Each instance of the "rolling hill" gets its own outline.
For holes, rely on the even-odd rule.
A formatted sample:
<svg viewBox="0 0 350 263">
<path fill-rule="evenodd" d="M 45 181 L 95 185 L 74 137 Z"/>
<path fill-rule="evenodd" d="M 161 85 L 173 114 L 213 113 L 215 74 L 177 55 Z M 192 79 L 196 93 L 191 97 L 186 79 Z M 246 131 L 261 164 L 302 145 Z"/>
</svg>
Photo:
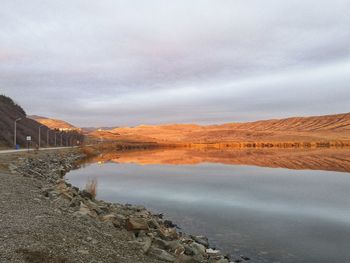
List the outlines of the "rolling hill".
<svg viewBox="0 0 350 263">
<path fill-rule="evenodd" d="M 66 131 L 72 130 L 70 131 L 76 130 L 80 130 L 80 128 L 78 128 L 71 124 L 65 121 L 61 120 L 44 117 L 36 115 L 35 115 L 28 116 L 28 117 L 50 128 L 51 129 L 56 129 Z"/>
<path fill-rule="evenodd" d="M 123 140 L 141 142 L 153 142 L 167 144 L 200 144 L 224 146 L 254 146 L 258 147 L 263 146 L 269 147 L 276 146 L 286 147 L 301 146 L 309 147 L 314 146 L 350 146 L 350 113 L 341 114 L 309 117 L 295 117 L 283 119 L 267 120 L 243 123 L 231 123 L 219 125 L 213 125 L 203 126 L 191 124 L 174 124 L 155 126 L 151 126 L 143 125 L 131 128 L 127 127 L 104 131 L 98 131 L 91 134 L 91 135 L 111 140 Z"/>
<path fill-rule="evenodd" d="M 14 119 L 23 118 L 17 122 L 17 143 L 22 146 L 26 146 L 26 136 L 31 136 L 33 141 L 38 142 L 38 129 L 41 124 L 32 119 L 26 118 L 26 112 L 10 98 L 2 95 L 0 95 L 0 147 L 13 147 L 14 141 Z M 42 132 L 45 133 L 49 129 L 46 127 L 42 127 Z M 44 136 L 41 141 L 43 144 L 45 143 Z"/>
<path fill-rule="evenodd" d="M 48 144 L 51 146 L 55 145 L 54 135 L 54 131 L 55 127 L 48 127 L 45 123 L 41 123 L 37 121 L 26 116 L 26 112 L 24 111 L 22 107 L 17 104 L 10 98 L 4 95 L 0 95 L 0 148 L 5 148 L 14 147 L 14 123 L 16 119 L 20 119 L 17 123 L 17 142 L 21 147 L 25 147 L 27 143 L 26 138 L 27 136 L 31 136 L 32 141 L 32 145 L 39 144 L 39 127 L 42 126 L 40 129 L 41 133 L 41 138 L 40 142 L 41 146 L 47 146 Z M 67 141 L 70 135 L 74 135 L 74 138 L 83 141 L 83 136 L 74 131 L 69 133 L 64 133 L 62 137 L 67 136 Z M 68 142 L 63 138 L 63 145 Z"/>
</svg>

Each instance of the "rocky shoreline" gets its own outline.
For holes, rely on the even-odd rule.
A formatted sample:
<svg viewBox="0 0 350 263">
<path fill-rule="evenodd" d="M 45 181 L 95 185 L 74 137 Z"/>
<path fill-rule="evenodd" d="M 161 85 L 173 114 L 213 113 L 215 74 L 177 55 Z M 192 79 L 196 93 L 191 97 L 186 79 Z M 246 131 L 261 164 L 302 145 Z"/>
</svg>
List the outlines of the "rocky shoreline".
<svg viewBox="0 0 350 263">
<path fill-rule="evenodd" d="M 153 262 L 152 258 L 160 262 L 192 263 L 230 263 L 229 256 L 224 256 L 216 249 L 210 248 L 208 240 L 205 236 L 194 236 L 179 232 L 175 224 L 168 220 L 163 218 L 163 214 L 154 214 L 143 207 L 126 204 L 110 203 L 95 199 L 93 194 L 87 190 L 79 189 L 66 182 L 63 177 L 67 172 L 79 166 L 78 162 L 85 158 L 84 154 L 76 150 L 72 150 L 64 153 L 65 154 L 55 152 L 35 158 L 20 158 L 18 162 L 9 166 L 10 170 L 14 173 L 37 180 L 39 180 L 43 183 L 40 189 L 44 198 L 55 204 L 58 210 L 68 214 L 78 221 L 88 221 L 93 224 L 102 225 L 124 232 L 128 233 L 129 240 L 127 245 L 133 247 L 139 253 L 143 254 L 146 258 L 137 262 Z M 93 245 L 97 242 L 96 237 L 86 237 L 86 242 Z M 82 250 L 76 253 L 85 254 L 90 252 Z M 130 262 L 114 260 L 109 262 Z M 246 257 L 242 257 L 242 261 L 250 259 Z"/>
</svg>

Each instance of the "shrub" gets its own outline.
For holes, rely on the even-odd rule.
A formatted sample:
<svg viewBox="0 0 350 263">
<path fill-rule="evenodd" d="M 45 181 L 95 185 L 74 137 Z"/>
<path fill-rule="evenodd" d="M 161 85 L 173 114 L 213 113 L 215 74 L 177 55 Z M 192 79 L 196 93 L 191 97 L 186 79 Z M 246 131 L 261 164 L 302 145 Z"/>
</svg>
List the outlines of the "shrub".
<svg viewBox="0 0 350 263">
<path fill-rule="evenodd" d="M 88 192 L 95 198 L 97 194 L 97 180 L 95 179 L 89 180 L 91 179 L 89 179 L 86 185 L 85 190 Z"/>
</svg>

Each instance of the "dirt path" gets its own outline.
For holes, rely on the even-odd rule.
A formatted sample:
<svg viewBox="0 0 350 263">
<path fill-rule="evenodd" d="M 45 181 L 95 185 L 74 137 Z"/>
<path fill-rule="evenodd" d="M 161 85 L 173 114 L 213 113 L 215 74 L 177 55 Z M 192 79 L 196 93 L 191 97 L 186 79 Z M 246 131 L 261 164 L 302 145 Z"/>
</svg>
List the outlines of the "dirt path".
<svg viewBox="0 0 350 263">
<path fill-rule="evenodd" d="M 17 149 L 19 150 L 11 149 L 0 149 L 0 154 L 6 154 L 19 153 L 28 152 L 28 149 Z M 77 146 L 73 147 L 57 147 L 43 148 L 37 149 L 40 151 L 47 151 L 58 150 L 67 149 L 76 148 Z M 37 151 L 36 149 L 31 148 L 30 147 L 29 152 Z"/>
</svg>

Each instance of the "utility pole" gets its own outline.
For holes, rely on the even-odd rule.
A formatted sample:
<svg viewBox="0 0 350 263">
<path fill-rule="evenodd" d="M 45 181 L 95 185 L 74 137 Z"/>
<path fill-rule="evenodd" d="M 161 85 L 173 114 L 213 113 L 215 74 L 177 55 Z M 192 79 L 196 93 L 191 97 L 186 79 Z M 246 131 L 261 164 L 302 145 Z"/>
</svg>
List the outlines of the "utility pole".
<svg viewBox="0 0 350 263">
<path fill-rule="evenodd" d="M 40 125 L 39 128 L 38 144 L 38 146 L 39 150 L 41 146 L 41 127 L 44 127 L 44 125 Z"/>
<path fill-rule="evenodd" d="M 14 145 L 15 149 L 17 145 L 17 122 L 23 119 L 21 118 L 17 118 L 14 122 Z"/>
<path fill-rule="evenodd" d="M 47 145 L 45 146 L 49 147 L 49 137 L 50 129 L 48 129 L 47 132 Z"/>
</svg>

